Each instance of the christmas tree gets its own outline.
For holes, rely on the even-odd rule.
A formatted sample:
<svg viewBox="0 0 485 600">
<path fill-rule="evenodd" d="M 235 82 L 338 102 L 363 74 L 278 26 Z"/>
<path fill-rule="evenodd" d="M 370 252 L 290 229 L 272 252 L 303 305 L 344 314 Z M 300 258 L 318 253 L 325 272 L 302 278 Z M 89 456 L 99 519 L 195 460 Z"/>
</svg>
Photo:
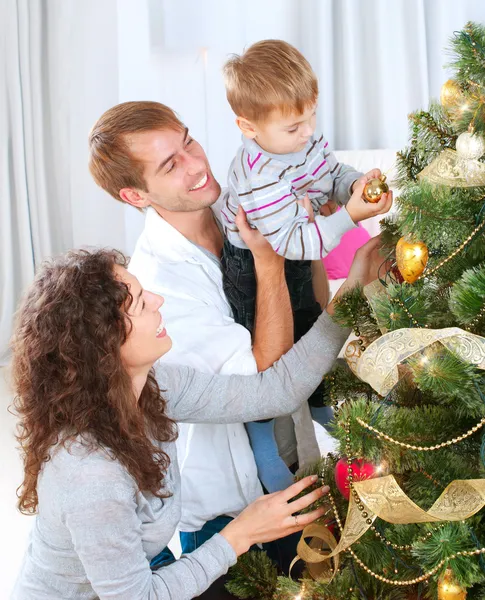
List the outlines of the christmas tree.
<svg viewBox="0 0 485 600">
<path fill-rule="evenodd" d="M 326 378 L 328 402 L 335 406 L 334 436 L 338 439 L 339 454 L 325 457 L 314 469 L 332 492 L 322 500 L 328 508 L 325 518 L 305 532 L 298 550 L 308 569 L 302 581 L 277 576 L 267 558 L 256 553 L 241 558 L 228 589 L 239 598 L 264 598 L 276 600 L 434 598 L 485 598 L 485 437 L 485 27 L 470 22 L 451 39 L 451 66 L 455 75 L 442 86 L 440 101 L 410 115 L 410 145 L 397 155 L 398 179 L 397 215 L 382 222 L 382 241 L 389 260 L 383 261 L 378 283 L 350 292 L 338 302 L 335 319 L 352 328 L 356 338 L 345 349 L 346 360 Z"/>
</svg>

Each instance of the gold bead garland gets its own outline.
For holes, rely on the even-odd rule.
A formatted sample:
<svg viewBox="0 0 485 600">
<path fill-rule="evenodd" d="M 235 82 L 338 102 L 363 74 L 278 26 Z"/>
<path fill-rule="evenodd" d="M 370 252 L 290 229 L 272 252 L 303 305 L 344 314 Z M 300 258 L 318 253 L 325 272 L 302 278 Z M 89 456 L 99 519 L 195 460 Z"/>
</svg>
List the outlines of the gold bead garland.
<svg viewBox="0 0 485 600">
<path fill-rule="evenodd" d="M 414 585 L 427 580 L 439 571 L 447 562 L 455 559 L 460 556 L 469 556 L 485 554 L 485 548 L 483 548 L 470 551 L 462 551 L 451 555 L 439 563 L 432 569 L 420 576 L 416 578 L 408 580 L 393 580 L 380 575 L 374 572 L 359 559 L 351 549 L 348 549 L 359 565 L 370 575 L 378 580 L 391 585 L 402 586 Z"/>
<path fill-rule="evenodd" d="M 427 580 L 435 574 L 448 560 L 452 560 L 459 556 L 470 556 L 480 554 L 485 554 L 485 548 L 479 549 L 472 551 L 465 551 L 459 552 L 441 561 L 436 567 L 417 578 L 406 580 L 396 580 L 390 579 L 372 571 L 355 553 L 350 547 L 346 550 L 363 569 L 367 573 L 378 580 L 391 585 L 404 586 L 413 585 Z M 339 529 L 342 533 L 343 527 L 333 495 L 329 492 L 327 495 Z"/>
<path fill-rule="evenodd" d="M 379 538 L 383 543 L 392 548 L 396 550 L 411 550 L 413 545 L 401 545 L 395 544 L 387 540 L 384 535 L 377 531 L 374 525 L 369 528 L 373 531 L 377 538 Z M 416 538 L 416 542 L 424 541 L 428 539 L 432 536 L 433 532 L 429 531 L 424 535 Z"/>
<path fill-rule="evenodd" d="M 485 225 L 485 221 L 482 221 L 471 233 L 454 252 L 444 259 L 433 268 L 423 272 L 415 281 L 419 281 L 422 279 L 431 275 L 441 268 L 446 264 L 464 249 L 467 245 L 484 226 Z"/>
<path fill-rule="evenodd" d="M 426 581 L 436 573 L 440 570 L 439 569 L 449 561 L 461 556 L 469 556 L 485 554 L 485 548 L 478 549 L 470 551 L 461 551 L 451 555 L 442 561 L 432 569 L 420 576 L 416 578 L 408 580 L 395 580 L 387 578 L 371 570 L 355 553 L 350 547 L 345 552 L 349 552 L 356 561 L 363 569 L 367 573 L 378 580 L 391 585 L 402 586 L 414 585 L 415 584 Z M 327 495 L 339 529 L 342 533 L 343 527 L 335 501 L 330 491 Z M 321 485 L 325 485 L 324 480 Z"/>
<path fill-rule="evenodd" d="M 405 305 L 403 301 L 398 298 L 393 298 L 392 301 L 398 304 L 406 314 L 411 321 L 415 327 L 420 327 L 429 328 L 429 325 L 426 324 L 423 326 L 414 318 L 412 314 L 409 310 Z"/>
<path fill-rule="evenodd" d="M 472 328 L 476 327 L 481 320 L 485 317 L 485 305 L 484 305 L 477 314 L 470 322 L 469 327 Z"/>
<path fill-rule="evenodd" d="M 338 402 L 338 400 L 335 396 L 334 393 L 335 377 L 333 374 L 326 377 L 327 380 L 329 384 L 329 394 L 332 405 L 333 411 L 334 411 L 334 415 L 336 418 L 340 409 Z"/>
<path fill-rule="evenodd" d="M 460 556 L 468 556 L 481 555 L 485 554 L 485 548 L 482 548 L 469 551 L 460 551 L 442 560 L 432 569 L 420 576 L 409 580 L 394 580 L 374 572 L 359 558 L 351 548 L 344 550 L 349 553 L 366 573 L 378 580 L 386 584 L 403 587 L 425 582 L 440 570 L 446 563 Z M 350 423 L 350 417 L 346 422 L 344 427 L 346 434 L 346 448 L 348 465 L 349 487 L 357 503 L 358 507 L 367 523 L 372 523 L 367 514 L 358 494 L 353 486 L 353 472 L 351 466 L 351 462 L 352 458 L 350 454 L 351 448 Z M 339 530 L 343 532 L 343 527 L 333 495 L 329 491 L 327 495 Z M 402 546 L 391 544 L 384 540 L 389 545 L 396 549 L 403 550 L 408 550 L 412 546 Z M 473 432 L 479 429 L 485 422 L 485 417 L 480 423 L 469 431 Z M 365 427 L 370 428 L 367 424 L 359 418 L 356 418 L 358 422 Z M 427 534 L 419 539 L 426 539 L 432 536 L 432 532 L 427 532 Z M 380 533 L 376 531 L 374 526 L 370 528 L 381 538 L 385 538 Z M 468 436 L 466 434 L 459 439 L 463 439 Z M 427 476 L 432 480 L 431 476 L 422 471 Z M 452 441 L 444 444 L 457 443 Z M 403 444 L 389 438 L 396 443 Z M 326 485 L 325 484 L 322 477 L 322 485 Z M 422 447 L 416 447 L 417 450 Z"/>
<path fill-rule="evenodd" d="M 361 419 L 357 416 L 356 420 L 361 426 L 375 434 L 379 438 L 404 448 L 419 451 L 434 451 L 460 442 L 469 437 L 485 425 L 485 418 L 481 419 L 478 424 L 473 427 L 464 434 L 460 436 L 433 446 L 417 446 L 397 440 L 378 430 Z"/>
</svg>

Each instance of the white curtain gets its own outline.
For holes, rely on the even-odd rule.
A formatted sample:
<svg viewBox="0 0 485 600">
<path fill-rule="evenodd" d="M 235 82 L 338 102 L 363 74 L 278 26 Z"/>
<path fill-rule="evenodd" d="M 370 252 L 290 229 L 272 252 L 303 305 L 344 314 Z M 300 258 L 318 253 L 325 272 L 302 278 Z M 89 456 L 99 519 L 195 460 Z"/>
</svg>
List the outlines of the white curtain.
<svg viewBox="0 0 485 600">
<path fill-rule="evenodd" d="M 71 242 L 70 215 L 69 202 L 63 202 L 63 191 L 69 187 L 65 162 L 67 154 L 66 123 L 67 106 L 63 112 L 55 92 L 57 80 L 63 74 L 50 68 L 57 51 L 58 32 L 44 2 L 24 0 L 3 0 L 0 6 L 0 21 L 2 29 L 2 42 L 0 82 L 1 105 L 0 116 L 0 173 L 0 273 L 1 277 L 0 302 L 0 364 L 5 361 L 13 314 L 21 292 L 32 278 L 35 266 L 45 257 L 68 248 Z"/>
<path fill-rule="evenodd" d="M 101 0 L 0 0 L 0 30 L 2 34 L 0 85 L 0 260 L 0 353 L 4 352 L 10 335 L 12 314 L 21 293 L 41 258 L 72 246 L 91 245 L 113 246 L 130 253 L 143 225 L 143 217 L 131 207 L 123 207 L 94 186 L 87 169 L 87 135 L 92 124 L 110 105 L 129 100 L 159 100 L 175 109 L 207 151 L 215 175 L 223 185 L 228 165 L 241 139 L 225 97 L 221 68 L 230 53 L 240 53 L 250 43 L 267 38 L 282 38 L 297 46 L 312 63 L 320 81 L 319 124 L 334 149 L 401 148 L 407 143 L 407 113 L 427 106 L 448 76 L 442 65 L 449 60 L 444 50 L 450 36 L 470 19 L 485 23 L 484 0 L 278 0 L 203 0 Z"/>
<path fill-rule="evenodd" d="M 441 85 L 449 76 L 443 66 L 450 59 L 445 51 L 449 38 L 469 20 L 485 23 L 485 2 L 480 0 L 319 0 L 206 0 L 197 3 L 190 0 L 147 0 L 135 3 L 131 0 L 118 0 L 120 102 L 150 98 L 166 103 L 177 111 L 207 151 L 215 177 L 224 184 L 229 163 L 240 142 L 240 135 L 225 97 L 221 68 L 230 53 L 240 53 L 250 44 L 265 38 L 281 38 L 297 46 L 311 62 L 320 83 L 319 124 L 334 149 L 347 150 L 390 148 L 402 148 L 408 141 L 408 115 L 411 111 L 427 107 L 430 99 L 438 97 Z M 127 207 L 126 229 L 127 249 L 131 251 L 143 225 L 142 219 Z"/>
<path fill-rule="evenodd" d="M 216 149 L 221 147 L 232 153 L 237 135 L 233 123 L 233 117 L 225 99 L 220 70 L 228 54 L 241 51 L 256 40 L 273 37 L 282 38 L 297 46 L 310 61 L 319 79 L 320 87 L 319 113 L 320 124 L 334 149 L 394 148 L 403 146 L 407 139 L 407 115 L 410 111 L 427 107 L 430 97 L 436 97 L 447 75 L 443 66 L 449 59 L 444 50 L 453 31 L 461 29 L 469 19 L 485 23 L 485 2 L 480 0 L 335 0 L 227 0 L 222 4 L 216 0 L 196 4 L 188 0 L 151 0 L 149 6 L 163 6 L 164 10 L 156 40 L 151 38 L 151 54 L 158 53 L 162 62 L 185 57 L 187 67 L 197 63 L 210 87 L 190 98 L 193 104 L 205 105 L 209 149 L 215 151 L 214 161 L 226 164 L 229 157 Z M 165 95 L 171 98 L 173 94 L 173 83 L 164 79 Z M 185 83 L 183 75 L 175 83 L 182 89 Z M 130 0 L 123 2 L 124 10 L 130 10 Z M 198 60 L 197 53 L 204 52 L 204 61 Z M 198 114 L 199 108 L 193 107 L 189 112 Z M 186 101 L 181 100 L 180 106 L 185 107 Z M 195 92 L 199 89 L 195 77 Z M 229 137 L 229 145 L 223 142 Z"/>
<path fill-rule="evenodd" d="M 89 175 L 87 167 L 87 138 L 90 127 L 102 112 L 118 102 L 118 74 L 117 65 L 118 37 L 116 0 L 84 0 L 0 0 L 1 63 L 0 80 L 0 249 L 0 365 L 6 362 L 12 326 L 12 317 L 22 292 L 32 279 L 35 270 L 44 258 L 63 252 L 72 247 L 103 245 L 124 248 L 124 211 L 95 186 Z"/>
</svg>

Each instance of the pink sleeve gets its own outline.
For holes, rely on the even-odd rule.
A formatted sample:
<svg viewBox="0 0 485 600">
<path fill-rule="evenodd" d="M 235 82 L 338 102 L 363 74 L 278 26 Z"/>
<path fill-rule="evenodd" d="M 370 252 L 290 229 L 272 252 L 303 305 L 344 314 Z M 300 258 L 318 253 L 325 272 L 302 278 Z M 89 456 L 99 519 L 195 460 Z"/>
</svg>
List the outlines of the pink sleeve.
<svg viewBox="0 0 485 600">
<path fill-rule="evenodd" d="M 369 233 L 359 224 L 357 227 L 347 232 L 342 236 L 340 244 L 328 253 L 322 260 L 328 275 L 329 280 L 343 279 L 347 277 L 356 251 L 370 239 Z"/>
</svg>

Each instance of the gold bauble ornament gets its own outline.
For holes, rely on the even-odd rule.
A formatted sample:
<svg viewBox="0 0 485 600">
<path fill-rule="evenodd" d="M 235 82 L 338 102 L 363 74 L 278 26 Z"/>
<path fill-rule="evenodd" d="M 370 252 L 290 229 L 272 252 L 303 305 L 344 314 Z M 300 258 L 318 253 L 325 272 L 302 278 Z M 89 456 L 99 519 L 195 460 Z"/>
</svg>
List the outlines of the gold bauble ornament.
<svg viewBox="0 0 485 600">
<path fill-rule="evenodd" d="M 465 97 L 461 88 L 457 82 L 451 79 L 449 79 L 442 85 L 440 95 L 440 101 L 442 106 L 446 109 L 450 111 L 458 108 L 465 103 Z"/>
<path fill-rule="evenodd" d="M 382 174 L 380 178 L 374 178 L 368 181 L 365 185 L 363 192 L 364 199 L 368 202 L 373 203 L 377 203 L 381 198 L 383 194 L 389 192 L 389 187 L 386 181 L 386 176 Z"/>
<path fill-rule="evenodd" d="M 403 237 L 398 242 L 396 246 L 396 258 L 399 271 L 406 282 L 410 283 L 414 283 L 424 271 L 428 260 L 428 247 L 422 242 L 409 242 Z"/>
<path fill-rule="evenodd" d="M 465 600 L 467 595 L 466 589 L 463 589 L 455 580 L 452 569 L 447 568 L 438 583 L 438 600 Z"/>
<path fill-rule="evenodd" d="M 467 160 L 474 160 L 478 159 L 485 154 L 485 139 L 483 136 L 469 132 L 463 132 L 458 137 L 456 141 L 456 150 L 459 156 Z"/>
</svg>

